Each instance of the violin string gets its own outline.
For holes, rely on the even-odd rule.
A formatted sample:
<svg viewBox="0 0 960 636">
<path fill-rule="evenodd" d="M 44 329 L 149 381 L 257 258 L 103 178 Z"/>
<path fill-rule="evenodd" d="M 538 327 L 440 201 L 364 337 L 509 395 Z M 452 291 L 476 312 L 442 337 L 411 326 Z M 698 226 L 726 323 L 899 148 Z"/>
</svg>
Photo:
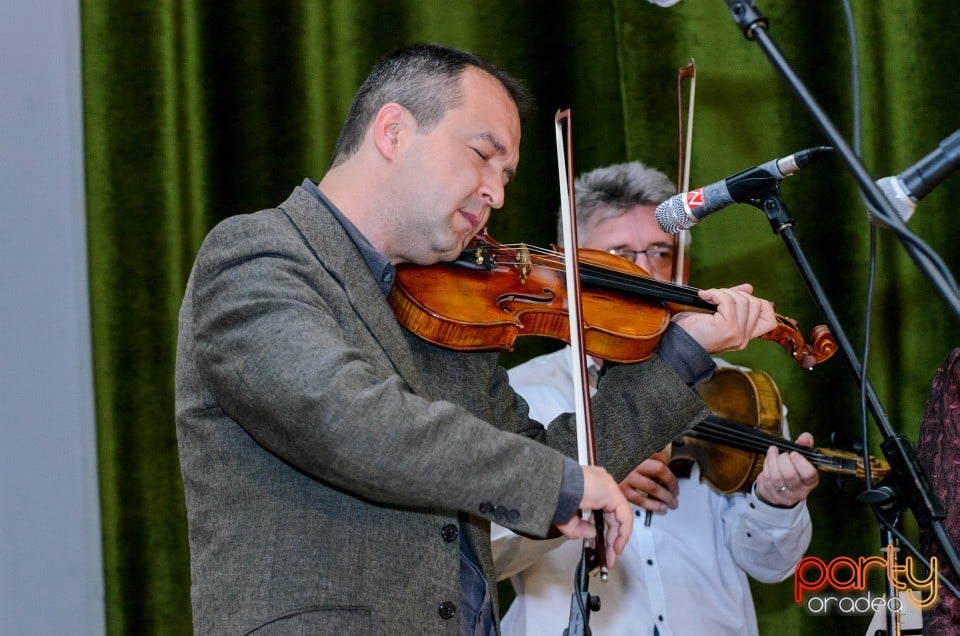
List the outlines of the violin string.
<svg viewBox="0 0 960 636">
<path fill-rule="evenodd" d="M 691 286 L 677 284 L 643 276 L 619 272 L 588 263 L 581 265 L 581 270 L 592 277 L 588 281 L 662 300 L 668 300 L 706 309 L 716 309 L 712 304 L 706 303 L 699 298 L 699 289 Z M 540 247 L 520 243 L 516 244 L 505 244 L 489 250 L 495 254 L 516 257 L 515 249 L 526 248 L 530 253 L 544 256 L 548 260 L 541 260 L 540 265 L 562 272 L 566 269 L 561 252 Z M 775 319 L 777 323 L 786 327 L 791 333 L 796 327 L 785 317 L 775 313 Z M 524 264 L 521 260 L 497 260 L 497 264 L 512 266 Z"/>
<path fill-rule="evenodd" d="M 601 265 L 581 263 L 581 271 L 587 281 L 595 284 L 624 290 L 660 300 L 666 299 L 704 308 L 713 308 L 713 304 L 705 303 L 699 298 L 698 289 L 691 287 L 657 280 L 651 277 L 612 270 Z M 563 272 L 565 268 L 561 254 L 555 251 L 533 246 L 522 245 L 517 248 L 524 247 L 531 253 L 542 256 L 539 265 Z M 497 255 L 504 255 L 516 258 L 516 252 L 507 244 L 490 251 Z M 520 260 L 496 260 L 499 265 L 514 266 L 524 264 Z"/>
<path fill-rule="evenodd" d="M 696 426 L 689 434 L 695 437 L 702 437 L 711 441 L 721 441 L 738 448 L 763 454 L 770 445 L 777 446 L 782 450 L 794 451 L 803 455 L 815 465 L 843 468 L 843 462 L 837 458 L 831 457 L 802 446 L 788 440 L 775 439 L 763 433 L 745 426 L 727 422 L 719 418 L 709 418 Z"/>
<path fill-rule="evenodd" d="M 765 449 L 771 445 L 776 445 L 786 450 L 799 452 L 814 457 L 818 455 L 810 449 L 785 439 L 778 439 L 752 428 L 734 423 L 728 423 L 719 418 L 709 418 L 696 426 L 694 430 L 710 433 L 718 438 L 736 441 L 743 440 L 747 444 L 752 444 L 753 449 Z"/>
<path fill-rule="evenodd" d="M 602 266 L 588 263 L 581 263 L 581 267 L 609 280 L 620 280 L 637 283 L 642 287 L 648 286 L 654 289 L 658 288 L 662 289 L 679 290 L 696 295 L 699 290 L 692 287 L 663 282 L 649 277 L 611 270 Z M 518 247 L 526 247 L 528 251 L 547 257 L 546 266 L 554 265 L 561 272 L 564 268 L 562 253 L 552 250 L 535 246 L 518 245 Z M 515 265 L 520 263 L 514 261 L 502 263 Z"/>
<path fill-rule="evenodd" d="M 768 447 L 772 445 L 777 446 L 775 443 L 752 444 L 735 437 L 729 437 L 719 436 L 715 438 L 710 435 L 701 436 L 695 433 L 693 437 L 701 437 L 706 440 L 710 441 L 760 455 L 764 455 Z M 837 469 L 844 469 L 844 465 L 842 461 L 834 459 L 812 452 L 807 452 L 797 451 L 804 455 L 814 465 L 820 467 L 829 467 Z"/>
<path fill-rule="evenodd" d="M 699 288 L 662 281 L 648 277 L 619 272 L 591 264 L 583 264 L 581 270 L 589 275 L 589 282 L 643 295 L 654 299 L 673 301 L 695 307 L 712 310 L 716 307 L 699 299 Z M 542 266 L 561 272 L 565 270 L 562 254 L 554 250 L 525 244 L 503 244 L 490 250 L 494 255 L 516 257 L 515 249 L 525 248 L 529 253 L 542 255 L 546 259 L 539 262 Z M 796 328 L 786 317 L 776 314 L 775 319 L 778 324 L 786 327 L 790 333 Z M 525 262 L 516 260 L 497 260 L 498 265 L 517 266 Z"/>
<path fill-rule="evenodd" d="M 821 455 L 806 447 L 785 439 L 777 439 L 770 435 L 749 427 L 733 423 L 729 423 L 719 418 L 709 418 L 696 426 L 693 430 L 705 432 L 716 438 L 734 441 L 738 443 L 742 441 L 743 445 L 750 446 L 750 450 L 765 450 L 770 446 L 778 446 L 783 450 L 795 451 L 810 457 L 821 457 Z"/>
</svg>

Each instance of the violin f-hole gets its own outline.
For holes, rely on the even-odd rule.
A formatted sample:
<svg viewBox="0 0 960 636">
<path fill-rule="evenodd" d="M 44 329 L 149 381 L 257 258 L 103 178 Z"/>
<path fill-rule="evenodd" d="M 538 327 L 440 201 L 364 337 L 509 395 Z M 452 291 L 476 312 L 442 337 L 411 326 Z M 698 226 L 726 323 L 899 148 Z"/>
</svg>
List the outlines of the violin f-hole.
<svg viewBox="0 0 960 636">
<path fill-rule="evenodd" d="M 543 290 L 542 295 L 528 294 L 519 294 L 515 293 L 505 294 L 499 297 L 497 301 L 497 305 L 500 310 L 511 314 L 513 310 L 510 306 L 510 303 L 526 303 L 550 305 L 556 301 L 556 293 L 547 288 Z"/>
</svg>

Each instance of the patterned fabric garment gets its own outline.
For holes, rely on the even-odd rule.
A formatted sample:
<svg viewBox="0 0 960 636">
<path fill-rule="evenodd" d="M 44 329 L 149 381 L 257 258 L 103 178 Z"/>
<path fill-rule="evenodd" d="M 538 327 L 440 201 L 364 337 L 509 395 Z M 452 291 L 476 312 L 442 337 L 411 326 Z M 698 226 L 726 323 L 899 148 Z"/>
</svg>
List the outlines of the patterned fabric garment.
<svg viewBox="0 0 960 636">
<path fill-rule="evenodd" d="M 960 545 L 960 512 L 955 504 L 960 498 L 960 347 L 953 350 L 936 374 L 921 425 L 918 446 L 918 458 L 922 468 L 927 472 L 934 487 L 935 492 L 946 509 L 945 530 L 948 538 L 955 549 Z M 924 634 L 960 634 L 960 600 L 941 586 L 940 598 L 931 609 L 924 612 Z M 941 549 L 930 528 L 920 528 L 920 548 L 925 555 L 936 556 L 943 569 L 948 568 Z"/>
</svg>

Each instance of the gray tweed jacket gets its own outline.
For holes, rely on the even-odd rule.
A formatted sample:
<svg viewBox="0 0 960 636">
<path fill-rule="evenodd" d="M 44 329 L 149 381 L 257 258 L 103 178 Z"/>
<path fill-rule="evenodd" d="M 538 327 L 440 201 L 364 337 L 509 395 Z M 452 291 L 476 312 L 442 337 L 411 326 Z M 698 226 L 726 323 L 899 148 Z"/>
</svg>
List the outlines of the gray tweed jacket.
<svg viewBox="0 0 960 636">
<path fill-rule="evenodd" d="M 176 371 L 176 423 L 189 526 L 194 624 L 197 634 L 456 634 L 459 593 L 459 542 L 468 541 L 493 589 L 488 525 L 491 520 L 522 533 L 541 537 L 548 531 L 558 498 L 564 454 L 575 455 L 574 425 L 566 415 L 546 429 L 526 417 L 527 406 L 513 393 L 494 353 L 458 353 L 427 344 L 399 325 L 370 272 L 335 216 L 299 186 L 279 208 L 228 218 L 209 233 L 197 257 L 181 309 Z M 616 366 L 605 377 L 593 404 L 600 461 L 619 479 L 637 463 L 707 414 L 702 403 L 657 356 L 645 364 Z"/>
</svg>

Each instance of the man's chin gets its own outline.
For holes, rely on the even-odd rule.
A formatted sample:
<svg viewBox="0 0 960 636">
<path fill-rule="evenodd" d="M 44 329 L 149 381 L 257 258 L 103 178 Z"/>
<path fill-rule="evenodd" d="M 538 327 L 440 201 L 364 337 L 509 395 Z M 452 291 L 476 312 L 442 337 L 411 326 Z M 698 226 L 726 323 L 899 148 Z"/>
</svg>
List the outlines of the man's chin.
<svg viewBox="0 0 960 636">
<path fill-rule="evenodd" d="M 442 262 L 452 262 L 459 258 L 462 253 L 473 238 L 475 234 L 471 232 L 465 238 L 459 237 L 450 237 L 449 240 L 438 241 L 430 245 L 429 251 L 421 255 L 415 262 L 421 265 L 430 265 Z"/>
<path fill-rule="evenodd" d="M 440 261 L 447 262 L 454 261 L 460 257 L 462 253 L 466 250 L 467 246 L 473 238 L 475 234 L 471 233 L 465 238 L 448 246 L 438 247 L 437 252 Z"/>
<path fill-rule="evenodd" d="M 463 249 L 459 245 L 448 251 L 443 252 L 438 261 L 447 262 L 452 262 L 456 260 L 462 255 Z"/>
<path fill-rule="evenodd" d="M 461 256 L 462 250 L 459 245 L 455 245 L 448 249 L 438 246 L 434 246 L 430 251 L 417 256 L 409 261 L 415 264 L 424 266 L 433 265 L 442 262 L 452 262 Z"/>
</svg>

